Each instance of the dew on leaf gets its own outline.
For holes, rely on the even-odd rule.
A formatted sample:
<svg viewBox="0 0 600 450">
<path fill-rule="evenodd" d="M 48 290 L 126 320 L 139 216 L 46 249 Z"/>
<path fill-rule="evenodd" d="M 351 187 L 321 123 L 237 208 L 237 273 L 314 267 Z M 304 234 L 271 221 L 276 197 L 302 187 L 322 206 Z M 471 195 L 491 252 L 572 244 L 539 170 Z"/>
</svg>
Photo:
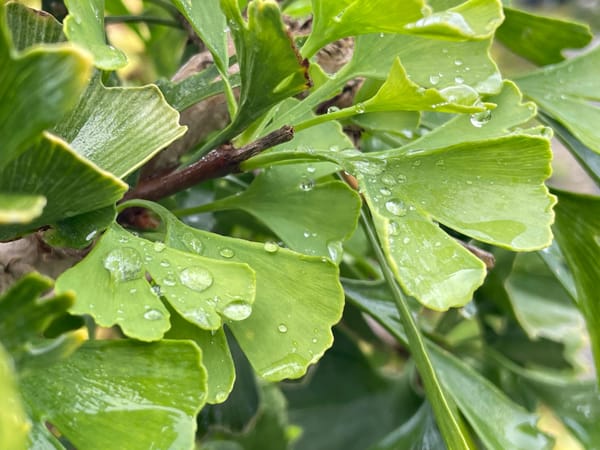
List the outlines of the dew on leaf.
<svg viewBox="0 0 600 450">
<path fill-rule="evenodd" d="M 338 264 L 341 262 L 343 254 L 343 245 L 341 241 L 331 241 L 327 243 L 327 249 L 331 260 Z"/>
<path fill-rule="evenodd" d="M 481 128 L 491 120 L 492 114 L 491 110 L 486 110 L 481 112 L 475 113 L 470 116 L 470 123 L 474 126 L 478 128 Z"/>
<path fill-rule="evenodd" d="M 314 174 L 316 172 L 316 168 L 315 167 L 311 165 L 312 166 L 307 166 L 306 171 L 310 174 Z"/>
<path fill-rule="evenodd" d="M 264 250 L 269 253 L 275 253 L 279 250 L 279 246 L 276 242 L 272 241 L 266 241 L 264 244 Z"/>
<path fill-rule="evenodd" d="M 215 395 L 215 399 L 217 403 L 223 403 L 227 399 L 228 395 L 226 392 L 222 391 L 218 391 Z"/>
<path fill-rule="evenodd" d="M 407 213 L 407 208 L 405 204 L 402 200 L 396 199 L 390 199 L 385 204 L 386 210 L 392 214 L 398 216 L 405 216 Z"/>
<path fill-rule="evenodd" d="M 327 114 L 335 113 L 336 112 L 340 111 L 340 108 L 336 106 L 331 106 L 327 108 Z"/>
<path fill-rule="evenodd" d="M 388 186 L 393 186 L 396 184 L 396 180 L 393 175 L 389 174 L 383 174 L 381 178 L 382 183 Z"/>
<path fill-rule="evenodd" d="M 439 75 L 432 74 L 429 78 L 430 83 L 435 86 L 436 85 L 440 82 L 440 75 L 438 74 Z"/>
<path fill-rule="evenodd" d="M 196 266 L 192 266 L 183 270 L 180 274 L 179 278 L 182 284 L 192 290 L 199 292 L 203 292 L 211 286 L 213 282 L 213 276 L 208 270 L 201 267 Z"/>
<path fill-rule="evenodd" d="M 176 285 L 176 281 L 173 277 L 168 275 L 162 279 L 162 283 L 163 285 L 171 287 Z"/>
<path fill-rule="evenodd" d="M 358 114 L 362 114 L 365 112 L 365 108 L 364 104 L 360 103 L 359 103 L 354 106 L 354 108 L 356 113 Z"/>
<path fill-rule="evenodd" d="M 406 176 L 401 174 L 402 175 L 398 175 L 397 180 L 399 184 L 402 184 L 406 182 L 407 181 L 407 177 Z"/>
<path fill-rule="evenodd" d="M 234 257 L 235 253 L 232 249 L 228 248 L 222 248 L 219 252 L 219 254 L 223 257 L 228 259 Z"/>
<path fill-rule="evenodd" d="M 315 186 L 315 182 L 313 179 L 309 178 L 303 178 L 299 184 L 299 188 L 303 191 L 311 191 Z"/>
<path fill-rule="evenodd" d="M 221 311 L 223 315 L 229 319 L 236 321 L 240 321 L 245 319 L 249 317 L 252 312 L 252 306 L 246 302 L 241 300 L 236 300 L 227 304 Z"/>
<path fill-rule="evenodd" d="M 387 188 L 380 188 L 379 191 L 382 195 L 387 196 L 391 195 L 393 193 Z"/>
<path fill-rule="evenodd" d="M 156 309 L 148 309 L 143 315 L 143 317 L 147 320 L 155 321 L 164 318 L 164 314 L 160 311 Z"/>
<path fill-rule="evenodd" d="M 156 240 L 153 247 L 156 252 L 162 252 L 166 247 L 166 246 L 163 242 L 157 241 Z"/>
<path fill-rule="evenodd" d="M 163 267 L 170 267 L 170 265 L 169 261 L 165 260 L 163 260 L 160 262 L 160 266 Z"/>
<path fill-rule="evenodd" d="M 113 280 L 120 282 L 130 281 L 141 278 L 143 274 L 142 267 L 142 257 L 138 251 L 131 247 L 123 247 L 121 248 L 117 248 L 109 252 L 103 260 L 103 265 L 110 273 Z"/>
<path fill-rule="evenodd" d="M 288 329 L 288 328 L 285 324 L 281 323 L 283 324 L 279 324 L 277 328 L 280 333 L 287 333 Z"/>
<path fill-rule="evenodd" d="M 191 232 L 187 232 L 182 236 L 182 240 L 187 249 L 197 254 L 203 254 L 204 248 L 202 241 L 196 237 Z"/>
</svg>

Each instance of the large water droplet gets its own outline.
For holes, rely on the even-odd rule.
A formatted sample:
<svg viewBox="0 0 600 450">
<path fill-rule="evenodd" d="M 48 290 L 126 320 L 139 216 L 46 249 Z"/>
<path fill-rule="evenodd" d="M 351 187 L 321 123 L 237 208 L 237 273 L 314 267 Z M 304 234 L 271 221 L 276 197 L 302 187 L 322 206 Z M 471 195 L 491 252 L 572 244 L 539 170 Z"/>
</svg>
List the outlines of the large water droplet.
<svg viewBox="0 0 600 450">
<path fill-rule="evenodd" d="M 225 258 L 232 258 L 235 254 L 235 253 L 232 249 L 228 248 L 222 248 L 219 252 L 220 255 Z"/>
<path fill-rule="evenodd" d="M 236 321 L 240 321 L 245 319 L 249 317 L 252 312 L 252 306 L 245 302 L 241 300 L 237 300 L 229 303 L 222 309 L 222 314 L 226 317 L 232 320 Z"/>
<path fill-rule="evenodd" d="M 486 110 L 481 112 L 475 113 L 470 116 L 470 121 L 472 125 L 478 128 L 480 128 L 486 124 L 491 120 L 492 114 L 491 110 Z"/>
<path fill-rule="evenodd" d="M 304 178 L 300 181 L 299 188 L 303 191 L 311 191 L 315 186 L 315 182 L 313 179 L 309 178 Z"/>
<path fill-rule="evenodd" d="M 143 276 L 142 265 L 142 257 L 138 251 L 131 247 L 122 247 L 110 251 L 103 260 L 103 265 L 110 273 L 113 280 L 120 282 L 130 281 L 141 278 Z"/>
<path fill-rule="evenodd" d="M 365 111 L 365 107 L 363 103 L 359 103 L 354 106 L 356 114 L 363 114 Z"/>
<path fill-rule="evenodd" d="M 340 108 L 336 106 L 331 106 L 327 108 L 327 114 L 335 113 L 336 112 L 340 111 Z"/>
<path fill-rule="evenodd" d="M 327 249 L 331 260 L 338 264 L 341 262 L 343 254 L 343 245 L 341 241 L 331 241 L 327 243 Z"/>
<path fill-rule="evenodd" d="M 185 269 L 181 272 L 179 277 L 182 284 L 187 287 L 195 291 L 200 292 L 204 291 L 212 285 L 213 281 L 213 277 L 209 271 L 201 267 L 196 266 L 192 266 Z"/>
<path fill-rule="evenodd" d="M 160 311 L 156 309 L 148 309 L 143 315 L 144 318 L 148 320 L 155 321 L 164 318 L 164 314 Z"/>
<path fill-rule="evenodd" d="M 399 216 L 405 216 L 407 213 L 407 208 L 405 204 L 402 200 L 396 199 L 391 199 L 385 203 L 385 206 L 388 211 L 394 215 Z"/>
</svg>

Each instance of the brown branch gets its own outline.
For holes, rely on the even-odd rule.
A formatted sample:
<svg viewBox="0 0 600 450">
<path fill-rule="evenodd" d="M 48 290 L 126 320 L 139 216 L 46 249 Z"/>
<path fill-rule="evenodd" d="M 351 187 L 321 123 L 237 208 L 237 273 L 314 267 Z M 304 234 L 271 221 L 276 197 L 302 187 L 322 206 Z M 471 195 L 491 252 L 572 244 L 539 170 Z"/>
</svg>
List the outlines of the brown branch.
<svg viewBox="0 0 600 450">
<path fill-rule="evenodd" d="M 124 200 L 136 198 L 151 200 L 159 200 L 193 186 L 204 181 L 240 171 L 240 164 L 244 161 L 271 147 L 291 140 L 295 134 L 292 126 L 285 126 L 253 142 L 238 149 L 226 144 L 206 154 L 203 158 L 180 171 L 168 173 L 161 177 L 150 179 L 138 185 L 124 196 Z"/>
</svg>

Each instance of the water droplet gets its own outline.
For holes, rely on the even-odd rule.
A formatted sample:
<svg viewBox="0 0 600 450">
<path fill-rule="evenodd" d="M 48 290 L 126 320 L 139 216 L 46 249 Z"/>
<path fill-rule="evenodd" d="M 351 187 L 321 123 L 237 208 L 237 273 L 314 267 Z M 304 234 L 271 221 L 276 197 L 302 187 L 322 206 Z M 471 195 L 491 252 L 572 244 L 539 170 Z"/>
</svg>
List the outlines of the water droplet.
<svg viewBox="0 0 600 450">
<path fill-rule="evenodd" d="M 405 216 L 407 213 L 407 209 L 403 201 L 402 200 L 394 199 L 390 199 L 392 200 L 388 200 L 385 204 L 386 209 L 391 213 L 397 216 Z"/>
<path fill-rule="evenodd" d="M 365 111 L 365 107 L 363 103 L 359 103 L 354 106 L 356 114 L 363 114 Z"/>
<path fill-rule="evenodd" d="M 421 166 L 422 162 L 421 160 L 416 160 L 412 163 L 412 167 L 415 168 Z"/>
<path fill-rule="evenodd" d="M 470 180 L 467 180 L 466 183 L 467 185 L 471 185 L 474 183 Z"/>
<path fill-rule="evenodd" d="M 182 236 L 182 240 L 185 246 L 191 251 L 197 254 L 203 254 L 204 248 L 202 241 L 196 237 L 191 232 L 187 232 Z"/>
<path fill-rule="evenodd" d="M 454 62 L 455 65 L 457 66 L 461 66 L 463 63 L 463 61 L 459 59 L 456 59 Z"/>
<path fill-rule="evenodd" d="M 138 251 L 131 247 L 122 247 L 110 251 L 103 260 L 103 265 L 110 273 L 113 280 L 120 282 L 130 281 L 141 278 L 143 276 L 142 265 L 142 257 Z"/>
<path fill-rule="evenodd" d="M 393 186 L 396 184 L 396 180 L 395 179 L 392 175 L 388 174 L 384 174 L 381 178 L 382 183 L 388 186 Z"/>
<path fill-rule="evenodd" d="M 166 247 L 166 246 L 163 242 L 157 241 L 156 240 L 153 247 L 156 252 L 162 252 Z"/>
<path fill-rule="evenodd" d="M 343 254 L 343 245 L 341 241 L 331 241 L 327 243 L 327 249 L 331 260 L 338 264 L 341 262 Z"/>
<path fill-rule="evenodd" d="M 314 174 L 316 172 L 316 168 L 314 166 L 310 165 L 311 166 L 307 166 L 306 171 L 310 174 Z"/>
<path fill-rule="evenodd" d="M 170 265 L 169 261 L 165 260 L 163 260 L 160 262 L 160 266 L 163 267 L 170 267 Z"/>
<path fill-rule="evenodd" d="M 215 399 L 217 403 L 223 403 L 227 399 L 228 395 L 226 392 L 222 391 L 218 391 L 215 395 Z"/>
<path fill-rule="evenodd" d="M 148 309 L 143 315 L 144 318 L 148 320 L 155 321 L 164 318 L 164 314 L 160 311 L 156 309 Z"/>
<path fill-rule="evenodd" d="M 406 176 L 401 174 L 402 175 L 398 175 L 397 180 L 399 184 L 402 184 L 406 182 L 407 181 L 407 177 Z"/>
<path fill-rule="evenodd" d="M 430 83 L 435 86 L 436 85 L 440 82 L 440 77 L 439 73 L 438 75 L 431 74 L 429 78 Z"/>
<path fill-rule="evenodd" d="M 288 329 L 288 328 L 285 324 L 281 323 L 282 324 L 279 324 L 277 328 L 280 333 L 287 333 Z"/>
<path fill-rule="evenodd" d="M 222 248 L 219 252 L 219 254 L 223 257 L 228 259 L 232 258 L 235 254 L 233 250 L 229 248 Z"/>
<path fill-rule="evenodd" d="M 303 191 L 311 191 L 315 186 L 315 182 L 313 179 L 309 178 L 303 178 L 299 184 L 299 188 Z"/>
<path fill-rule="evenodd" d="M 491 110 L 486 110 L 481 112 L 475 113 L 470 116 L 470 121 L 472 125 L 478 128 L 480 128 L 486 124 L 491 120 L 492 113 Z"/>
<path fill-rule="evenodd" d="M 87 242 L 91 241 L 96 235 L 97 234 L 97 230 L 94 230 L 92 231 L 86 235 L 85 240 Z"/>
<path fill-rule="evenodd" d="M 386 196 L 388 196 L 392 194 L 392 193 L 389 189 L 385 188 L 380 188 L 379 192 L 383 195 Z"/>
<path fill-rule="evenodd" d="M 312 339 L 312 343 L 316 344 L 318 341 L 318 340 L 316 337 Z"/>
<path fill-rule="evenodd" d="M 394 236 L 399 234 L 399 227 L 398 223 L 394 221 L 390 221 L 388 225 L 388 232 L 389 234 Z"/>
<path fill-rule="evenodd" d="M 222 314 L 229 319 L 236 321 L 240 321 L 245 319 L 249 317 L 252 312 L 252 306 L 246 302 L 241 300 L 237 300 L 231 302 L 224 306 L 222 310 Z"/>
<path fill-rule="evenodd" d="M 264 250 L 269 253 L 275 253 L 279 250 L 279 246 L 276 242 L 272 241 L 266 241 L 264 244 Z"/>
<path fill-rule="evenodd" d="M 209 271 L 201 267 L 196 266 L 192 266 L 185 269 L 181 272 L 179 277 L 182 284 L 187 287 L 195 291 L 200 292 L 204 291 L 212 285 L 213 281 L 213 277 Z"/>
<path fill-rule="evenodd" d="M 410 238 L 408 237 L 404 237 L 402 242 L 404 243 L 402 244 L 408 244 L 410 242 Z"/>
<path fill-rule="evenodd" d="M 131 294 L 135 294 L 137 293 L 137 289 L 135 288 L 131 288 L 133 289 L 130 289 L 129 293 Z"/>
<path fill-rule="evenodd" d="M 464 78 L 459 76 L 458 76 L 454 78 L 454 81 L 458 84 L 463 84 L 464 82 Z"/>
<path fill-rule="evenodd" d="M 436 161 L 435 165 L 439 167 L 441 167 L 445 166 L 445 161 L 442 159 L 440 159 Z"/>
<path fill-rule="evenodd" d="M 336 112 L 340 111 L 340 108 L 336 106 L 331 106 L 327 108 L 327 114 L 335 113 Z"/>
<path fill-rule="evenodd" d="M 162 279 L 162 283 L 163 285 L 171 287 L 176 285 L 177 283 L 174 277 L 169 275 L 168 275 Z"/>
<path fill-rule="evenodd" d="M 118 240 L 119 243 L 125 243 L 129 242 L 129 238 L 124 236 L 120 236 Z"/>
</svg>

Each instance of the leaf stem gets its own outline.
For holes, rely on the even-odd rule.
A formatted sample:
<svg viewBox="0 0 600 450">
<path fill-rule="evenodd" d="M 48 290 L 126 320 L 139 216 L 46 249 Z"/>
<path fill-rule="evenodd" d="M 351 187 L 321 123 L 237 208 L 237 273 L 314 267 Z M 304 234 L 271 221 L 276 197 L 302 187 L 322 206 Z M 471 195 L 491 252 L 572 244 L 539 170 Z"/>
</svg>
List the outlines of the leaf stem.
<svg viewBox="0 0 600 450">
<path fill-rule="evenodd" d="M 350 107 L 341 109 L 337 111 L 329 113 L 316 116 L 295 125 L 295 130 L 300 131 L 306 129 L 310 127 L 324 123 L 331 120 L 338 120 L 347 118 L 361 113 L 357 109 L 355 105 Z"/>
<path fill-rule="evenodd" d="M 240 171 L 240 164 L 247 159 L 252 157 L 267 149 L 292 139 L 294 135 L 294 129 L 290 126 L 285 126 L 253 142 L 238 149 L 229 144 L 225 144 L 208 153 L 202 158 L 179 171 L 168 173 L 161 177 L 146 180 L 127 193 L 123 200 L 138 198 L 150 200 L 158 200 L 169 196 L 204 181 Z"/>
<path fill-rule="evenodd" d="M 468 450 L 469 446 L 463 435 L 459 424 L 454 415 L 449 402 L 443 390 L 431 361 L 428 356 L 424 341 L 409 309 L 405 294 L 395 280 L 394 274 L 384 254 L 372 225 L 371 220 L 364 208 L 361 212 L 361 220 L 362 224 L 380 265 L 385 279 L 391 289 L 408 341 L 408 343 L 418 371 L 421 375 L 428 398 L 432 406 L 438 425 L 449 449 L 463 449 Z"/>
</svg>

